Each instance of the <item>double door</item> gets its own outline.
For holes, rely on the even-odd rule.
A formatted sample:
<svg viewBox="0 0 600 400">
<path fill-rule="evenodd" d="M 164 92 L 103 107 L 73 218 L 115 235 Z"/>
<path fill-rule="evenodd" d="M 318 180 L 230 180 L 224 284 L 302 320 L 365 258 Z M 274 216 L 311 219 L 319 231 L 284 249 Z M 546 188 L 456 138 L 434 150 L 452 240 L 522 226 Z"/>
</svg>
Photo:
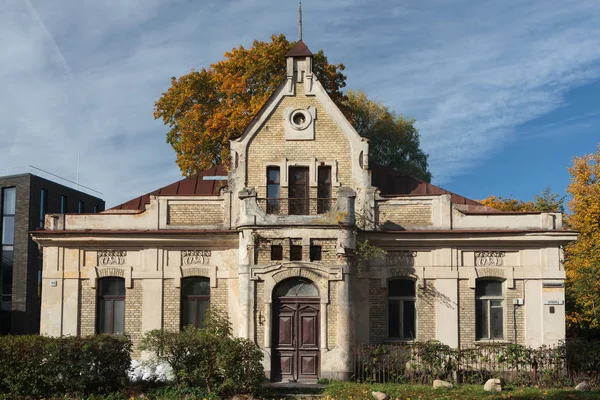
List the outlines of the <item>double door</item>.
<svg viewBox="0 0 600 400">
<path fill-rule="evenodd" d="M 318 378 L 320 361 L 319 352 L 319 300 L 302 300 L 295 298 L 287 302 L 284 297 L 273 303 L 274 311 L 274 316 L 272 367 L 274 381 L 293 381 L 316 382 Z"/>
</svg>

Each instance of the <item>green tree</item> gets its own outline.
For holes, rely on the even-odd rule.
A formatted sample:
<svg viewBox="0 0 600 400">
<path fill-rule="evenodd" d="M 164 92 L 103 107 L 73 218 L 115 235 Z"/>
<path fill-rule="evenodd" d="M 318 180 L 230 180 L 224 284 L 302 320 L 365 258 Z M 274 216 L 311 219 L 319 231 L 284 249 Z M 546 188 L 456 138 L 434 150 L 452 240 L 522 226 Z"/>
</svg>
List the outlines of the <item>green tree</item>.
<svg viewBox="0 0 600 400">
<path fill-rule="evenodd" d="M 255 41 L 249 49 L 240 46 L 225 54 L 225 59 L 198 71 L 194 70 L 178 78 L 172 77 L 170 88 L 155 102 L 154 117 L 170 127 L 166 140 L 176 152 L 178 166 L 184 175 L 190 175 L 217 164 L 226 163 L 229 158 L 229 140 L 240 135 L 283 80 L 285 76 L 285 53 L 295 45 L 282 34 L 272 36 L 270 42 Z M 371 158 L 376 163 L 390 166 L 429 181 L 432 174 L 428 173 L 427 156 L 419 147 L 419 135 L 412 120 L 401 117 L 380 104 L 369 100 L 362 92 L 352 93 L 350 98 L 341 90 L 347 85 L 343 64 L 331 65 L 321 49 L 314 56 L 313 69 L 316 76 L 331 98 L 360 133 L 371 140 Z"/>
<path fill-rule="evenodd" d="M 432 175 L 428 170 L 428 156 L 420 147 L 420 135 L 414 124 L 415 120 L 399 115 L 381 103 L 369 100 L 363 91 L 349 91 L 347 100 L 348 106 L 352 113 L 349 119 L 353 124 L 358 133 L 362 136 L 370 139 L 369 160 L 371 165 L 389 166 L 394 169 L 430 183 Z"/>
</svg>

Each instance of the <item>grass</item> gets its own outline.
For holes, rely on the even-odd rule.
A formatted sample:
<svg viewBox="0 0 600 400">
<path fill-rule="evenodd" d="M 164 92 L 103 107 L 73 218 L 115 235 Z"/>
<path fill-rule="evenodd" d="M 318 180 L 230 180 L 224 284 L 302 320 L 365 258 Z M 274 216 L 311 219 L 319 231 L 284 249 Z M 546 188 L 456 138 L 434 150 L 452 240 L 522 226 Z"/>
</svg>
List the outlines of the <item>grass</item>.
<svg viewBox="0 0 600 400">
<path fill-rule="evenodd" d="M 347 382 L 333 382 L 326 387 L 324 392 L 325 398 L 333 400 L 342 399 L 372 399 L 371 392 L 378 391 L 386 393 L 391 399 L 410 400 L 427 400 L 431 399 L 448 400 L 469 400 L 484 399 L 489 400 L 504 399 L 525 400 L 536 399 L 545 400 L 600 399 L 600 392 L 578 392 L 571 389 L 543 389 L 532 387 L 507 387 L 500 393 L 491 393 L 483 390 L 483 385 L 464 385 L 449 389 L 433 389 L 431 385 L 387 384 L 362 384 Z"/>
</svg>

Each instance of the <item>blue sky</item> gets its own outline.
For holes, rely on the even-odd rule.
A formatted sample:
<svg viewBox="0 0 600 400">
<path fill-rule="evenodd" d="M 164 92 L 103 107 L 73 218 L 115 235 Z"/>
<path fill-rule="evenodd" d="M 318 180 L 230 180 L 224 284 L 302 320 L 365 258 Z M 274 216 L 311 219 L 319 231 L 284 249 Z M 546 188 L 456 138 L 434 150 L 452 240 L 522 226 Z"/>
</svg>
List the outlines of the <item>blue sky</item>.
<svg viewBox="0 0 600 400">
<path fill-rule="evenodd" d="M 569 182 L 568 170 L 572 157 L 594 152 L 600 140 L 600 6 L 598 0 L 526 1 L 431 1 L 304 0 L 304 40 L 313 51 L 324 49 L 331 63 L 345 63 L 349 89 L 364 89 L 370 98 L 379 100 L 398 112 L 417 119 L 423 147 L 429 154 L 435 184 L 476 200 L 493 194 L 528 199 L 549 186 L 561 194 Z M 104 193 L 108 207 L 180 179 L 173 152 L 165 140 L 166 128 L 152 117 L 153 102 L 168 88 L 170 79 L 221 59 L 224 52 L 240 44 L 250 46 L 253 39 L 268 40 L 271 34 L 284 32 L 290 39 L 297 39 L 297 2 L 268 0 L 179 0 L 4 0 L 0 19 L 0 174 L 15 173 L 23 166 L 30 164 L 75 180 L 78 150 L 80 154 L 80 182 Z"/>
</svg>

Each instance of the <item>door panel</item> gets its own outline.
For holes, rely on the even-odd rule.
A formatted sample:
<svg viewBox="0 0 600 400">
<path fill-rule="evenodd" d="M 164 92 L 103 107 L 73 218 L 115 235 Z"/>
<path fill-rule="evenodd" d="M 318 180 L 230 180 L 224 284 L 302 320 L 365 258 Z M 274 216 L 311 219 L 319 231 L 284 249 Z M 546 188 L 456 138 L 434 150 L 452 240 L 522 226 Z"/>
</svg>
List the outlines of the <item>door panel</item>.
<svg viewBox="0 0 600 400">
<path fill-rule="evenodd" d="M 272 364 L 273 380 L 293 380 L 316 381 L 318 377 L 319 365 L 319 303 L 308 304 L 295 301 L 287 303 L 283 297 L 280 302 L 274 302 L 273 353 Z"/>
</svg>

